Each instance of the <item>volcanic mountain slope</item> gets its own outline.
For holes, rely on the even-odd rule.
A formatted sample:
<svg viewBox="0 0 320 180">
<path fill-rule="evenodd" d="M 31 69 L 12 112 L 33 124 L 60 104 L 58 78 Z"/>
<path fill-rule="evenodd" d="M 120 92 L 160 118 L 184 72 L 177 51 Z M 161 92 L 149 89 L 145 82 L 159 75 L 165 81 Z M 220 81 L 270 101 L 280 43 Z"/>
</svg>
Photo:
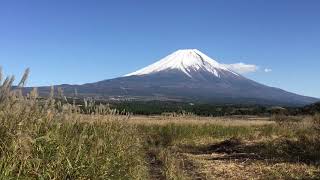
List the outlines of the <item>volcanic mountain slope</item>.
<svg viewBox="0 0 320 180">
<path fill-rule="evenodd" d="M 198 101 L 218 103 L 249 104 L 306 105 L 317 101 L 317 99 L 298 95 L 276 88 L 266 86 L 246 78 L 230 70 L 196 49 L 189 49 L 185 50 L 179 50 L 173 53 L 157 62 L 137 71 L 118 78 L 98 82 L 81 85 L 60 85 L 69 96 L 77 89 L 78 93 L 83 96 L 93 96 L 103 98 L 118 98 L 123 99 L 132 98 L 136 98 L 144 100 L 157 99 L 163 100 L 170 99 L 189 101 Z M 47 94 L 49 89 L 48 87 L 41 87 L 40 92 Z"/>
</svg>

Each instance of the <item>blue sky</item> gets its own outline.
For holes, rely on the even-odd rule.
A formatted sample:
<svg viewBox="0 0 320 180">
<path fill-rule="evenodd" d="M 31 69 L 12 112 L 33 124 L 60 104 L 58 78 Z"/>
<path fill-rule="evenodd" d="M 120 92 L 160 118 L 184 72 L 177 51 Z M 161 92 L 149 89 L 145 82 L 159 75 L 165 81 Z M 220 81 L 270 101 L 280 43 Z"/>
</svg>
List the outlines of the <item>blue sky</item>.
<svg viewBox="0 0 320 180">
<path fill-rule="evenodd" d="M 31 67 L 31 77 L 27 84 L 31 86 L 60 84 L 65 83 L 78 84 L 112 78 L 129 73 L 150 64 L 179 49 L 196 48 L 222 63 L 226 64 L 243 63 L 260 67 L 254 72 L 245 74 L 245 76 L 262 83 L 305 95 L 320 97 L 319 69 L 320 65 L 320 1 L 316 0 L 303 1 L 299 0 L 206 0 L 163 0 L 159 1 L 141 0 L 38 0 L 1 0 L 0 5 L 0 63 L 6 74 L 13 74 L 19 76 L 26 67 Z M 267 73 L 265 69 L 273 70 Z"/>
</svg>

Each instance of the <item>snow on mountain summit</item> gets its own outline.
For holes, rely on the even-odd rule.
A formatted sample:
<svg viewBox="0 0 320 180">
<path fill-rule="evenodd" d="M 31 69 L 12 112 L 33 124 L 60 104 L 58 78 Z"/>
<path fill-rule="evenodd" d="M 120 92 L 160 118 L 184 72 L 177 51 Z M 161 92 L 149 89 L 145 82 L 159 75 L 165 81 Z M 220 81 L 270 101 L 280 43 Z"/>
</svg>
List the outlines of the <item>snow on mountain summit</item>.
<svg viewBox="0 0 320 180">
<path fill-rule="evenodd" d="M 181 71 L 188 76 L 192 78 L 191 72 L 204 71 L 208 72 L 216 77 L 220 77 L 220 72 L 225 71 L 230 72 L 238 76 L 238 74 L 230 70 L 223 65 L 212 59 L 203 53 L 196 49 L 186 49 L 184 50 L 179 50 L 152 64 L 135 72 L 125 75 L 126 76 L 135 76 L 151 74 L 163 71 L 172 70 L 177 70 Z"/>
</svg>

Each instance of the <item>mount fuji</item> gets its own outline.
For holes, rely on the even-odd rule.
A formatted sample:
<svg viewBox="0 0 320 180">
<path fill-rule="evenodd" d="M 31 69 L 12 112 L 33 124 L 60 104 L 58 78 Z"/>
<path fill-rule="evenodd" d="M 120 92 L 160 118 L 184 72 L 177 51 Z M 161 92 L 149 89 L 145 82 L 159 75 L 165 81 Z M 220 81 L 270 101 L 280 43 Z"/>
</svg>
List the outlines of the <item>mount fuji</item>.
<svg viewBox="0 0 320 180">
<path fill-rule="evenodd" d="M 138 76 L 157 73 L 160 72 L 174 70 L 180 71 L 192 79 L 194 78 L 193 75 L 201 73 L 206 72 L 218 78 L 225 73 L 231 73 L 234 75 L 239 76 L 239 75 L 231 71 L 225 67 L 196 49 L 188 49 L 186 50 L 179 50 L 175 52 L 161 60 L 151 65 L 132 73 L 125 75 L 126 76 Z"/>
<path fill-rule="evenodd" d="M 80 96 L 91 96 L 102 99 L 121 100 L 158 100 L 191 101 L 230 104 L 251 104 L 286 105 L 304 105 L 316 102 L 318 99 L 299 95 L 276 88 L 267 86 L 246 78 L 238 73 L 234 72 L 206 55 L 198 50 L 194 49 L 188 49 L 184 50 L 179 50 L 152 64 L 135 72 L 123 76 L 118 78 L 80 85 L 60 85 L 66 94 L 71 96 L 76 88 Z M 48 94 L 50 87 L 40 87 L 39 90 L 42 94 Z"/>
</svg>

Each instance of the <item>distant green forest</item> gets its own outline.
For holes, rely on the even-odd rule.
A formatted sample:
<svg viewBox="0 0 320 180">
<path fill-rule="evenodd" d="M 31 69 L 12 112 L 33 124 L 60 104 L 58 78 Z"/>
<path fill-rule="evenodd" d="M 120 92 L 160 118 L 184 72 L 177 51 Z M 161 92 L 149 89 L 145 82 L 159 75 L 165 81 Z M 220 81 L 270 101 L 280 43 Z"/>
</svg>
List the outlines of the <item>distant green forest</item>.
<svg viewBox="0 0 320 180">
<path fill-rule="evenodd" d="M 318 103 L 303 107 L 280 107 L 272 106 L 250 105 L 227 105 L 205 104 L 197 104 L 180 102 L 166 101 L 125 101 L 111 102 L 95 101 L 94 104 L 109 104 L 110 108 L 116 109 L 120 112 L 127 112 L 131 113 L 135 115 L 157 115 L 174 113 L 179 114 L 192 114 L 202 116 L 217 116 L 240 115 L 248 115 L 269 116 L 274 114 L 297 115 L 311 114 L 315 114 L 320 111 L 320 103 Z M 76 104 L 83 104 L 83 102 L 79 100 Z"/>
</svg>

